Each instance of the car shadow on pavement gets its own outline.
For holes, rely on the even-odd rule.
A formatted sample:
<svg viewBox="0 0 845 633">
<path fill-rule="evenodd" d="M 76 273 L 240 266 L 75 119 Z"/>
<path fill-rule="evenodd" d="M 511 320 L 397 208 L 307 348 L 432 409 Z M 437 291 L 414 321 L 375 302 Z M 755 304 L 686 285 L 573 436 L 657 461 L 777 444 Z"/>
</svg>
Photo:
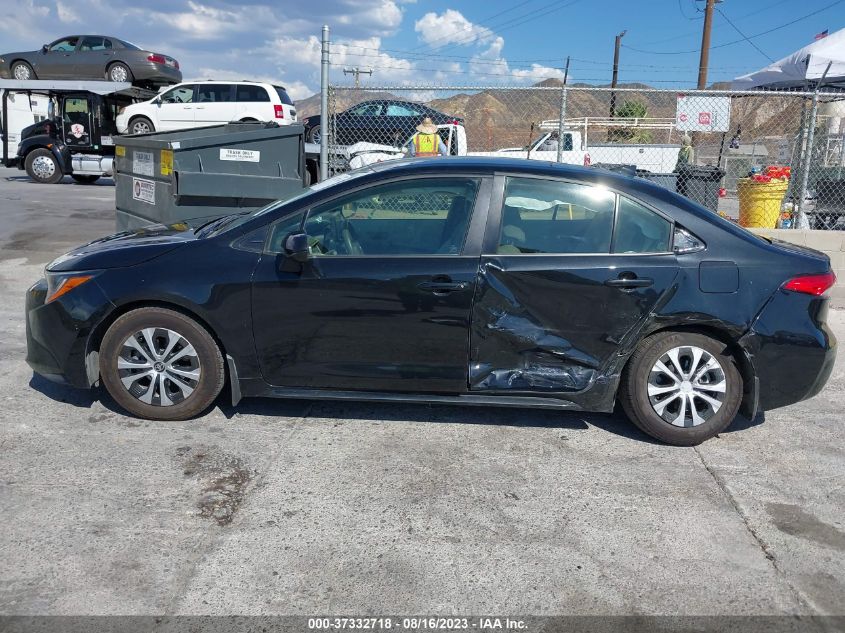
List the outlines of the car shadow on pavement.
<svg viewBox="0 0 845 633">
<path fill-rule="evenodd" d="M 96 389 L 79 389 L 66 385 L 53 382 L 36 373 L 33 373 L 29 383 L 29 387 L 54 401 L 71 405 L 75 407 L 84 408 L 90 408 L 95 401 L 102 400 L 100 390 Z M 107 406 L 105 401 L 102 403 Z"/>
<path fill-rule="evenodd" d="M 473 424 L 538 428 L 551 428 L 583 431 L 593 426 L 622 437 L 646 443 L 658 443 L 638 429 L 621 413 L 608 414 L 540 409 L 500 407 L 492 406 L 478 407 L 392 402 L 316 401 L 290 400 L 290 402 L 309 403 L 306 418 L 324 418 L 341 420 L 387 422 L 427 422 L 439 424 Z M 237 415 L 280 416 L 279 406 L 286 400 L 267 398 L 251 398 L 241 401 L 236 408 L 227 403 L 218 402 L 221 412 L 229 419 Z"/>
</svg>

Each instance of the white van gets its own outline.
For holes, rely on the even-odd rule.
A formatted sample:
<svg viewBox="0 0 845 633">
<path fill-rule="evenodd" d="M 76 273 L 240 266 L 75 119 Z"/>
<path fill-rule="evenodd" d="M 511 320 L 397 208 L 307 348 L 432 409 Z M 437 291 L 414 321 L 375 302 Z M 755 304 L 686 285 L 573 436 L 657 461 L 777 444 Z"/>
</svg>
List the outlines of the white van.
<svg viewBox="0 0 845 633">
<path fill-rule="evenodd" d="M 0 130 L 0 132 L 5 140 L 7 149 L 6 157 L 15 158 L 20 140 L 20 132 L 25 128 L 48 117 L 48 109 L 49 97 L 42 95 L 29 95 L 25 93 L 10 91 L 6 100 L 8 111 L 6 115 L 8 130 Z M 0 110 L 2 107 L 2 91 L 0 91 Z M 0 145 L 0 159 L 4 153 Z M 0 122 L 3 121 L 2 111 L 0 111 Z"/>
<path fill-rule="evenodd" d="M 131 105 L 121 111 L 115 121 L 120 134 L 138 134 L 217 125 L 235 121 L 274 121 L 283 126 L 297 121 L 295 106 L 284 87 L 258 82 L 210 81 L 186 82 L 169 88 L 151 100 Z"/>
</svg>

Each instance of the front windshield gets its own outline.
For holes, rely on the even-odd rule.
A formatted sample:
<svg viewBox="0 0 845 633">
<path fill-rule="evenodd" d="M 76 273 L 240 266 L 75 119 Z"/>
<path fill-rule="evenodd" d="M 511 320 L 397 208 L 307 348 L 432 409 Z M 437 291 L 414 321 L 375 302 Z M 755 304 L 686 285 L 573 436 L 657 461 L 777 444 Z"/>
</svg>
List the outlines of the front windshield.
<svg viewBox="0 0 845 633">
<path fill-rule="evenodd" d="M 228 231 L 238 227 L 256 218 L 260 217 L 294 203 L 302 199 L 344 182 L 364 176 L 373 172 L 372 167 L 367 166 L 348 172 L 338 174 L 304 189 L 296 195 L 279 201 L 275 201 L 264 207 L 250 213 L 245 214 L 239 217 L 235 220 L 221 225 L 220 229 Z"/>
</svg>

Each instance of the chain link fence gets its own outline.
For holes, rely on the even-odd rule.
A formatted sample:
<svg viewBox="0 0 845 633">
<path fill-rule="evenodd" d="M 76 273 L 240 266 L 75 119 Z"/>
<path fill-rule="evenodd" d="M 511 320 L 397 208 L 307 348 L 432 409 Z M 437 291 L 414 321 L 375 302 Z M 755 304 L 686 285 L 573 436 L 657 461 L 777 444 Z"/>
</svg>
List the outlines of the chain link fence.
<svg viewBox="0 0 845 633">
<path fill-rule="evenodd" d="M 413 138 L 427 117 L 440 137 L 433 152 L 454 155 L 480 155 L 525 158 L 604 168 L 646 178 L 673 190 L 747 227 L 845 230 L 845 93 L 782 92 L 680 91 L 627 86 L 618 89 L 564 85 L 551 81 L 532 87 L 395 86 L 379 87 L 330 86 L 328 100 L 329 174 L 333 174 L 380 161 L 399 159 L 421 153 Z M 319 142 L 323 132 L 317 127 L 309 130 L 310 140 Z"/>
</svg>

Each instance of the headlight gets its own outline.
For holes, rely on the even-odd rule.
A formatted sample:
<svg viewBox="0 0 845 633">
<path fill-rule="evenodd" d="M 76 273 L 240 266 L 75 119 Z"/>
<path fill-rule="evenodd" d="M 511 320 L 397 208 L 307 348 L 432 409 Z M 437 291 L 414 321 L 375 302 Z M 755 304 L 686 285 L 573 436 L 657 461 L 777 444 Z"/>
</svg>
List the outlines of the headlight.
<svg viewBox="0 0 845 633">
<path fill-rule="evenodd" d="M 45 300 L 45 304 L 53 301 L 68 293 L 77 287 L 89 281 L 96 276 L 97 272 L 73 273 L 56 273 L 46 272 L 47 288 L 47 294 Z"/>
</svg>

